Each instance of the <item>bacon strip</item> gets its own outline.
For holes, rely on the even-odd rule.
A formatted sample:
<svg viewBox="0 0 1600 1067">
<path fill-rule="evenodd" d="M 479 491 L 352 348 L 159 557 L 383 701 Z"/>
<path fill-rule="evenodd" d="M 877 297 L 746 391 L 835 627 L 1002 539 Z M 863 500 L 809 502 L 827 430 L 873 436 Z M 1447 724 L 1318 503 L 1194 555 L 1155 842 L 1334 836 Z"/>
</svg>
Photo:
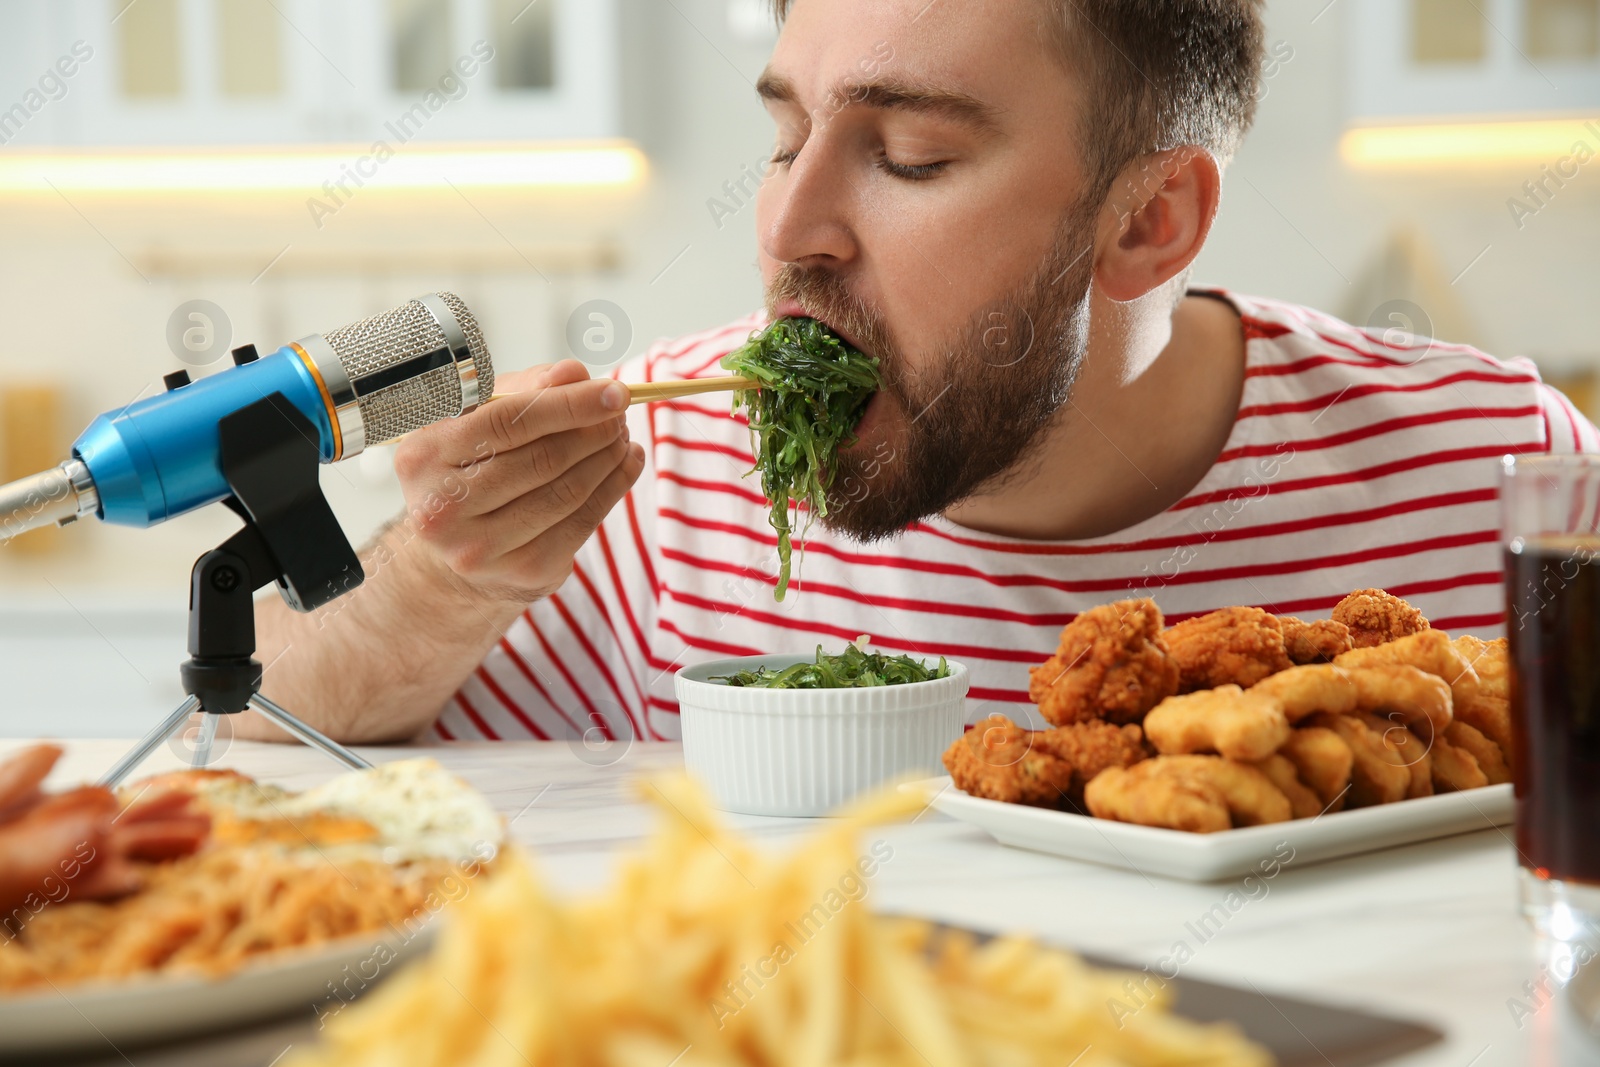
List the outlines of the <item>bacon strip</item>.
<svg viewBox="0 0 1600 1067">
<path fill-rule="evenodd" d="M 0 764 L 0 824 L 17 814 L 14 810 L 26 807 L 39 798 L 39 786 L 48 775 L 61 755 L 63 750 L 57 745 L 41 744 L 23 750 Z"/>
<path fill-rule="evenodd" d="M 103 787 L 85 786 L 50 795 L 39 788 L 63 752 L 58 745 L 39 745 L 24 750 L 0 764 L 0 924 L 16 932 L 46 904 L 111 898 L 138 890 L 143 879 L 136 862 L 161 862 L 190 854 L 201 846 L 210 832 L 210 817 L 187 811 L 193 795 L 175 788 L 159 790 L 123 809 L 115 793 Z"/>
</svg>

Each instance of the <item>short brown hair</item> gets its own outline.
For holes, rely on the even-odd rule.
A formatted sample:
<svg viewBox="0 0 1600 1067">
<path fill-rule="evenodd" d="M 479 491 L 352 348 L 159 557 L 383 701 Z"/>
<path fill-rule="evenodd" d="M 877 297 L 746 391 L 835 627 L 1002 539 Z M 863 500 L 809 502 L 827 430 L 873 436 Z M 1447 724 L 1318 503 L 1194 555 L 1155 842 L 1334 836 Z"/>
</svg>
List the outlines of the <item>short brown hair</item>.
<svg viewBox="0 0 1600 1067">
<path fill-rule="evenodd" d="M 1141 156 L 1190 144 L 1204 147 L 1225 164 L 1232 156 L 1254 117 L 1263 53 L 1263 31 L 1258 0 L 1038 0 L 1045 8 L 1041 29 L 1057 47 L 1065 68 L 1084 77 L 1089 101 L 1079 128 L 1095 200 L 1103 200 L 1120 171 Z M 780 22 L 794 0 L 772 0 Z"/>
</svg>

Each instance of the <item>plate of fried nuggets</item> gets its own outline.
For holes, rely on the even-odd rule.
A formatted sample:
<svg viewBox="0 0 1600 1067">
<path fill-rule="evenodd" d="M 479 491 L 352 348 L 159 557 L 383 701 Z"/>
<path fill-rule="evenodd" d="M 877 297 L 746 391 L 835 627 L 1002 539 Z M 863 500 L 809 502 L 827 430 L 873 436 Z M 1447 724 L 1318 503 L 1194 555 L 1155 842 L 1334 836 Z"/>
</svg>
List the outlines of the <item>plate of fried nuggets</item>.
<svg viewBox="0 0 1600 1067">
<path fill-rule="evenodd" d="M 1413 606 L 1380 590 L 1359 590 L 1340 602 L 1329 620 L 1276 617 L 1258 608 L 1228 608 L 1167 627 L 1152 600 L 1121 601 L 1084 612 L 1064 630 L 1057 653 L 1031 672 L 1030 693 L 1051 729 L 1025 730 L 999 715 L 976 725 L 946 753 L 945 764 L 958 791 L 941 793 L 940 807 L 967 809 L 970 800 L 1052 810 L 1037 812 L 1046 826 L 1094 817 L 1093 834 L 1074 846 L 1081 857 L 1130 865 L 1105 843 L 1110 827 L 1150 829 L 1163 838 L 1236 838 L 1289 823 L 1295 838 L 1311 838 L 1298 853 L 1325 858 L 1509 822 L 1510 812 L 1510 717 L 1504 640 L 1489 642 L 1434 630 Z M 1235 849 L 1228 845 L 1198 864 L 1192 855 L 1172 871 L 1179 876 L 1217 877 Z M 985 811 L 989 823 L 1016 814 L 1038 831 L 1034 815 Z M 1102 856 L 1082 856 L 1084 842 Z"/>
</svg>

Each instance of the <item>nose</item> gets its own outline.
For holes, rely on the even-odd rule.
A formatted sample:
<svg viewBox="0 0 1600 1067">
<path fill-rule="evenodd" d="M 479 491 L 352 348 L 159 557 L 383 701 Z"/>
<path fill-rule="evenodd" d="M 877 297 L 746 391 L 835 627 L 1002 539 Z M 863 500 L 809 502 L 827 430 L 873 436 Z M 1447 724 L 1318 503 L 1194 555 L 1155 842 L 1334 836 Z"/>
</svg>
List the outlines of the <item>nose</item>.
<svg viewBox="0 0 1600 1067">
<path fill-rule="evenodd" d="M 807 266 L 835 268 L 854 259 L 859 252 L 851 211 L 855 195 L 842 161 L 829 158 L 832 148 L 821 135 L 814 133 L 787 168 L 778 170 L 762 187 L 760 195 L 760 240 L 763 253 L 775 261 Z"/>
</svg>

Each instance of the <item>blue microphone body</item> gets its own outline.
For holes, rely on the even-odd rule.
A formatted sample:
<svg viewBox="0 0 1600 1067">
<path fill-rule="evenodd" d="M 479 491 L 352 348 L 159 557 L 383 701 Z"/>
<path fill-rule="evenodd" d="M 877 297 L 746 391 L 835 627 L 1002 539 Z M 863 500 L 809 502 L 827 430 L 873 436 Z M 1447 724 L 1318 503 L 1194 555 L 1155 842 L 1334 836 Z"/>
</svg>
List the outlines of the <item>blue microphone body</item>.
<svg viewBox="0 0 1600 1067">
<path fill-rule="evenodd" d="M 316 427 L 322 462 L 335 459 L 335 441 L 327 401 L 304 359 L 288 345 L 272 354 L 98 416 L 75 442 L 72 453 L 86 465 L 99 494 L 101 520 L 125 526 L 147 527 L 226 498 L 230 492 L 219 462 L 219 420 L 253 402 L 279 391 Z"/>
<path fill-rule="evenodd" d="M 310 335 L 260 359 L 243 350 L 236 352 L 237 365 L 195 381 L 169 375 L 172 389 L 97 417 L 74 444 L 73 457 L 55 468 L 0 486 L 0 542 L 41 525 L 68 523 L 91 514 L 117 525 L 147 527 L 226 498 L 231 492 L 220 466 L 220 423 L 225 417 L 279 393 L 314 426 L 321 461 L 343 460 L 437 421 L 469 413 L 493 395 L 492 361 L 477 321 L 457 295 L 445 292 L 420 295 L 402 306 L 322 335 Z"/>
</svg>

